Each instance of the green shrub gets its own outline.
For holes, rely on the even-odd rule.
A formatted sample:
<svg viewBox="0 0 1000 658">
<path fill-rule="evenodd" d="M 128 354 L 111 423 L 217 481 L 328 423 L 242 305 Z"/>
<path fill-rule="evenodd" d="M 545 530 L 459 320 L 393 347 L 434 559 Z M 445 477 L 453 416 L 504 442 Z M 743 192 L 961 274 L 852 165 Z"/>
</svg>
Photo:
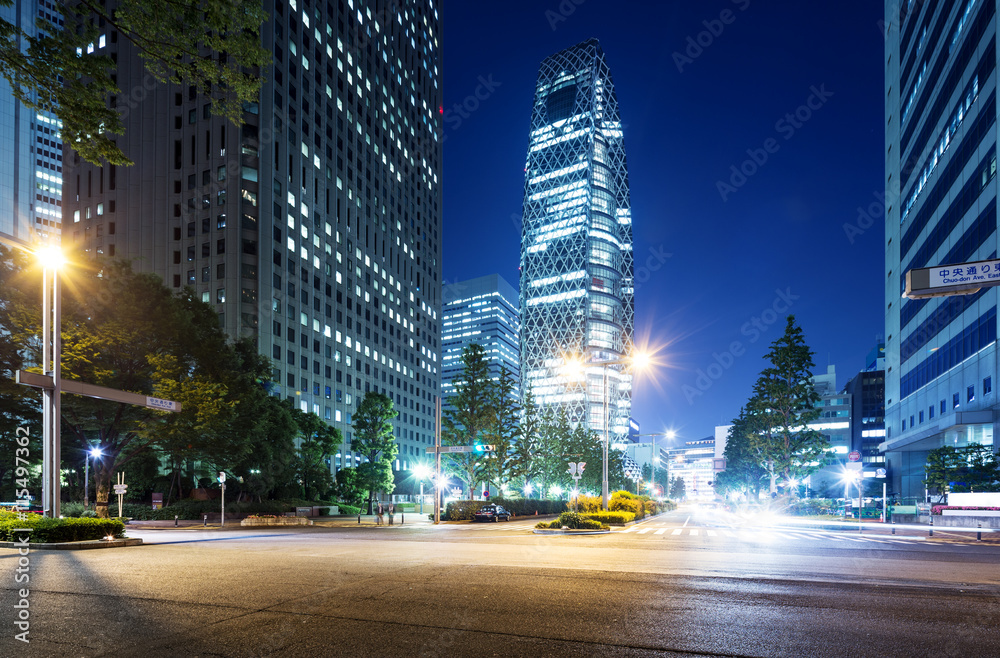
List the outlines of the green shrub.
<svg viewBox="0 0 1000 658">
<path fill-rule="evenodd" d="M 488 501 L 470 501 L 466 500 L 450 501 L 442 514 L 442 518 L 450 521 L 471 520 L 474 514 L 485 505 L 494 504 L 499 504 L 515 516 L 531 516 L 537 513 L 545 515 L 562 513 L 566 507 L 566 501 L 537 500 L 533 499 L 505 499 L 499 497 Z"/>
<path fill-rule="evenodd" d="M 634 518 L 642 518 L 645 514 L 645 508 L 642 500 L 637 499 L 635 496 L 627 492 L 619 491 L 614 494 L 608 503 L 609 511 L 615 511 L 631 513 Z"/>
<path fill-rule="evenodd" d="M 632 512 L 619 510 L 620 511 L 597 512 L 587 513 L 580 516 L 605 524 L 616 525 L 623 525 L 636 519 Z"/>
<path fill-rule="evenodd" d="M 15 528 L 31 528 L 30 543 L 55 543 L 101 539 L 109 535 L 120 538 L 125 536 L 124 523 L 118 519 L 105 519 L 71 518 L 54 519 L 35 514 L 28 514 L 22 519 L 16 513 L 0 512 L 0 541 L 16 541 L 22 533 L 14 533 Z"/>
<path fill-rule="evenodd" d="M 361 512 L 361 508 L 342 503 L 339 503 L 338 506 L 340 515 L 357 515 Z"/>
<path fill-rule="evenodd" d="M 577 498 L 577 509 L 581 512 L 596 512 L 601 511 L 603 502 L 602 498 L 599 496 L 589 496 L 581 494 Z"/>
<path fill-rule="evenodd" d="M 64 517 L 69 518 L 75 518 L 80 517 L 84 510 L 84 507 L 82 503 L 74 502 L 69 502 L 61 504 L 61 512 Z"/>
</svg>

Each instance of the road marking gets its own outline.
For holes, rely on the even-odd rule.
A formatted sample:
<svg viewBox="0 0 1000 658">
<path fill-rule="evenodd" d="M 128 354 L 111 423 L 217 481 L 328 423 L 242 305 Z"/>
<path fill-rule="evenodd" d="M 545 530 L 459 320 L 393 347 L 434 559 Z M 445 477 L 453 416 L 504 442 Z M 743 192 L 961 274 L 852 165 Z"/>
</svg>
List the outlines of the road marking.
<svg viewBox="0 0 1000 658">
<path fill-rule="evenodd" d="M 640 530 L 639 529 L 638 534 L 645 534 L 647 533 L 652 529 L 648 528 L 644 528 Z"/>
<path fill-rule="evenodd" d="M 677 528 L 673 530 L 671 534 L 674 536 L 680 535 L 683 532 L 681 528 Z"/>
<path fill-rule="evenodd" d="M 654 533 L 656 535 L 660 535 L 664 534 L 666 530 L 665 528 L 661 528 Z"/>
<path fill-rule="evenodd" d="M 699 536 L 699 529 L 695 528 L 691 528 L 693 529 L 690 529 L 690 535 L 693 536 Z"/>
<path fill-rule="evenodd" d="M 685 521 L 682 527 L 687 527 L 689 521 L 691 517 L 689 515 L 685 520 Z"/>
<path fill-rule="evenodd" d="M 728 537 L 736 537 L 738 536 L 734 533 L 728 530 L 723 530 L 722 532 Z"/>
<path fill-rule="evenodd" d="M 623 531 L 621 532 L 627 533 L 632 532 L 637 529 L 636 528 L 635 526 L 630 526 L 630 527 L 626 529 Z"/>
<path fill-rule="evenodd" d="M 717 536 L 717 533 L 713 530 L 709 530 L 706 530 L 707 535 L 711 537 Z"/>
</svg>

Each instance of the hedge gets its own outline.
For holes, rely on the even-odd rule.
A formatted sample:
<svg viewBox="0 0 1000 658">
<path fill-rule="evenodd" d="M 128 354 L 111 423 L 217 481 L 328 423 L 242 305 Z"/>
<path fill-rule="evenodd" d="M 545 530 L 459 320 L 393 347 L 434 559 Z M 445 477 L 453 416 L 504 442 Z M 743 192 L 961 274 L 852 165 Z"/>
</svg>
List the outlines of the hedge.
<svg viewBox="0 0 1000 658">
<path fill-rule="evenodd" d="M 16 513 L 2 512 L 0 516 L 0 541 L 19 541 L 21 533 L 14 532 L 15 528 L 31 528 L 30 543 L 51 543 L 81 541 L 101 539 L 109 535 L 119 538 L 125 537 L 124 523 L 118 519 L 71 518 L 55 519 L 35 514 L 27 514 L 22 520 Z"/>
<path fill-rule="evenodd" d="M 445 519 L 450 521 L 471 520 L 476 512 L 484 506 L 495 504 L 502 506 L 516 516 L 531 516 L 537 513 L 543 515 L 558 514 L 566 510 L 566 502 L 560 500 L 506 499 L 498 497 L 487 501 L 475 501 L 467 500 L 449 501 L 443 515 Z"/>
<path fill-rule="evenodd" d="M 636 519 L 636 514 L 626 511 L 609 511 L 607 512 L 592 512 L 581 514 L 582 517 L 596 521 L 604 524 L 615 525 L 623 525 Z"/>
</svg>

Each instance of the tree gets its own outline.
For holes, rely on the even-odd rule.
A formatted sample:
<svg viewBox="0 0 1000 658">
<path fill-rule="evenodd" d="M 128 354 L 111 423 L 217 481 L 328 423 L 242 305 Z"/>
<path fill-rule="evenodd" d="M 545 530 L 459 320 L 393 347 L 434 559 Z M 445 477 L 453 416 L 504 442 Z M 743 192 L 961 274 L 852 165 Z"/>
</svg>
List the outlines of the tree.
<svg viewBox="0 0 1000 658">
<path fill-rule="evenodd" d="M 346 467 L 338 470 L 336 476 L 335 495 L 342 501 L 353 506 L 360 506 L 363 500 L 365 489 L 357 468 L 351 467 Z"/>
<path fill-rule="evenodd" d="M 398 447 L 393 436 L 393 427 L 390 421 L 398 415 L 390 398 L 374 391 L 369 391 L 358 405 L 353 417 L 354 434 L 351 443 L 351 450 L 362 455 L 367 461 L 356 468 L 360 484 L 368 490 L 367 513 L 371 515 L 374 497 L 377 492 L 391 493 L 394 485 L 391 469 L 391 464 L 398 454 Z"/>
<path fill-rule="evenodd" d="M 293 415 L 300 439 L 296 463 L 296 477 L 302 488 L 302 497 L 306 500 L 321 500 L 327 497 L 335 485 L 327 461 L 336 447 L 343 442 L 341 431 L 325 423 L 317 414 L 294 410 Z"/>
<path fill-rule="evenodd" d="M 670 479 L 669 496 L 673 500 L 682 500 L 686 495 L 686 485 L 684 480 L 680 476 L 675 476 Z"/>
<path fill-rule="evenodd" d="M 541 427 L 541 418 L 530 386 L 524 395 L 523 411 L 518 430 L 518 437 L 514 447 L 514 451 L 512 463 L 512 476 L 523 481 L 527 485 L 531 480 L 539 476 L 540 472 L 539 446 Z"/>
<path fill-rule="evenodd" d="M 462 351 L 463 372 L 454 383 L 454 394 L 447 399 L 448 408 L 444 412 L 442 422 L 442 441 L 444 445 L 461 445 L 472 446 L 486 444 L 484 437 L 494 418 L 494 385 L 489 374 L 489 366 L 483 347 L 477 344 L 470 344 Z M 453 467 L 469 487 L 469 498 L 473 498 L 473 487 L 487 468 L 482 453 L 473 452 L 450 455 Z"/>
<path fill-rule="evenodd" d="M 755 452 L 754 446 L 760 444 L 754 440 L 755 428 L 754 419 L 746 413 L 745 407 L 741 407 L 739 414 L 732 422 L 727 438 L 724 454 L 726 465 L 725 470 L 718 474 L 716 481 L 716 491 L 720 493 L 731 491 L 743 492 L 749 497 L 759 498 L 761 479 L 769 474 L 761 464 L 759 454 Z"/>
<path fill-rule="evenodd" d="M 108 4 L 91 0 L 82 0 L 78 3 L 56 3 L 66 25 L 62 30 L 40 18 L 36 23 L 37 35 L 7 21 L 0 21 L 0 73 L 9 83 L 15 97 L 29 107 L 54 114 L 62 121 L 61 139 L 91 163 L 130 164 L 111 136 L 124 133 L 120 112 L 112 98 L 121 93 L 112 75 L 116 64 L 93 44 L 110 28 L 142 58 L 147 74 L 158 82 L 192 86 L 211 103 L 213 112 L 241 124 L 244 103 L 257 102 L 260 86 L 259 69 L 268 65 L 272 54 L 261 45 L 259 33 L 266 16 L 260 0 L 121 0 Z M 13 6 L 13 0 L 0 0 L 0 6 Z"/>
<path fill-rule="evenodd" d="M 753 397 L 748 405 L 750 446 L 760 454 L 770 478 L 770 491 L 776 492 L 776 479 L 779 474 L 787 480 L 804 478 L 819 468 L 829 447 L 829 439 L 818 430 L 810 428 L 809 424 L 819 418 L 821 411 L 817 406 L 819 398 L 812 381 L 813 353 L 805 343 L 801 330 L 791 315 L 787 317 L 785 333 L 773 342 L 766 357 L 771 365 L 763 371 L 755 386 Z"/>
<path fill-rule="evenodd" d="M 515 450 L 519 429 L 520 406 L 514 394 L 515 382 L 509 371 L 502 366 L 499 381 L 492 387 L 490 404 L 492 411 L 492 416 L 484 434 L 484 440 L 495 447 L 494 451 L 486 462 L 487 466 L 484 470 L 487 479 L 501 487 L 509 483 L 514 476 L 517 458 Z"/>
<path fill-rule="evenodd" d="M 948 492 L 995 491 L 1000 490 L 1000 466 L 991 446 L 974 444 L 963 447 L 944 446 L 929 452 L 925 464 L 925 484 L 929 490 L 935 491 L 939 497 L 939 502 L 944 502 Z"/>
</svg>

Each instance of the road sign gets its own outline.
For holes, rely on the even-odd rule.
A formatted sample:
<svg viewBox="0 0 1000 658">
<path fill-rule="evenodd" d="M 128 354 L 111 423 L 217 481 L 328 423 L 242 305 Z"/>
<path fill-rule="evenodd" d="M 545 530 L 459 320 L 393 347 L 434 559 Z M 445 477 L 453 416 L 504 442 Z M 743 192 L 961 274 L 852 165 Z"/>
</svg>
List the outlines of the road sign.
<svg viewBox="0 0 1000 658">
<path fill-rule="evenodd" d="M 127 491 L 127 484 L 115 484 L 113 486 L 115 495 L 125 495 Z"/>
<path fill-rule="evenodd" d="M 850 471 L 857 471 L 860 476 L 863 466 L 861 462 L 857 461 L 852 461 L 845 464 L 846 469 Z"/>
<path fill-rule="evenodd" d="M 885 468 L 877 468 L 876 471 L 875 477 L 878 478 L 885 478 L 887 474 L 887 472 Z"/>
<path fill-rule="evenodd" d="M 157 398 L 66 379 L 60 381 L 61 392 L 129 404 L 160 410 L 175 412 L 180 412 L 182 407 L 181 403 L 175 401 Z M 16 383 L 37 388 L 48 389 L 54 389 L 53 377 L 46 375 L 20 370 L 16 372 Z"/>
<path fill-rule="evenodd" d="M 474 446 L 440 446 L 439 450 L 442 453 L 469 453 L 474 452 Z M 435 446 L 430 446 L 426 448 L 425 452 L 429 454 L 434 454 L 437 450 Z"/>
<path fill-rule="evenodd" d="M 849 461 L 854 462 L 859 462 L 861 458 L 861 453 L 855 450 L 850 452 L 848 456 Z"/>
<path fill-rule="evenodd" d="M 914 299 L 976 293 L 983 287 L 1000 285 L 1000 260 L 988 260 L 914 269 L 906 272 L 906 282 L 903 297 Z"/>
</svg>

